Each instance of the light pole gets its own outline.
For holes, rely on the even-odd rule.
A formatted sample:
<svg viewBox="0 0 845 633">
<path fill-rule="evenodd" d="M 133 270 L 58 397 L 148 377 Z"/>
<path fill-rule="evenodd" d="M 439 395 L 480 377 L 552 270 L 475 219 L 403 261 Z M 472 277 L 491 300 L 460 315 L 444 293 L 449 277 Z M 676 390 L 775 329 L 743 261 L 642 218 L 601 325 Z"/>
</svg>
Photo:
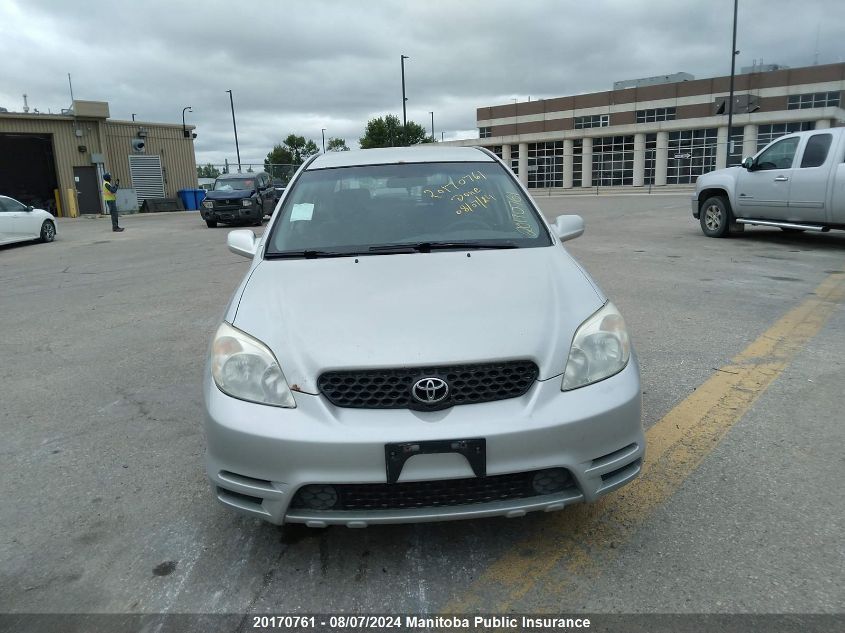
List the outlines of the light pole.
<svg viewBox="0 0 845 633">
<path fill-rule="evenodd" d="M 241 173 L 241 160 L 240 158 L 237 131 L 235 115 L 233 100 L 232 90 L 225 91 L 228 92 L 230 97 L 230 104 L 232 116 L 234 132 L 236 146 L 236 150 L 238 163 L 238 172 Z"/>
<path fill-rule="evenodd" d="M 134 113 L 131 114 L 132 119 L 133 123 L 135 120 L 136 114 Z"/>
<path fill-rule="evenodd" d="M 401 57 L 401 74 L 402 86 L 403 108 L 403 129 L 405 128 L 407 123 L 406 118 L 406 105 L 407 99 L 405 95 L 405 84 L 404 63 L 405 59 L 411 59 L 403 54 Z"/>
<path fill-rule="evenodd" d="M 726 165 L 730 163 L 730 156 L 732 147 L 732 122 L 733 114 L 734 92 L 735 58 L 739 51 L 736 50 L 737 14 L 738 0 L 734 0 L 733 31 L 731 63 L 731 69 L 729 93 L 728 114 L 728 146 L 726 154 Z"/>
<path fill-rule="evenodd" d="M 325 146 L 325 133 L 326 129 L 324 128 L 321 129 L 322 135 L 322 147 L 323 153 L 324 155 L 326 151 Z"/>
<path fill-rule="evenodd" d="M 436 141 L 435 140 L 434 123 L 434 112 L 430 110 L 431 120 L 431 134 L 432 142 Z"/>
<path fill-rule="evenodd" d="M 188 138 L 188 134 L 186 129 L 185 116 L 185 112 L 187 111 L 192 112 L 192 106 L 188 106 L 182 109 L 182 114 L 183 136 Z"/>
</svg>

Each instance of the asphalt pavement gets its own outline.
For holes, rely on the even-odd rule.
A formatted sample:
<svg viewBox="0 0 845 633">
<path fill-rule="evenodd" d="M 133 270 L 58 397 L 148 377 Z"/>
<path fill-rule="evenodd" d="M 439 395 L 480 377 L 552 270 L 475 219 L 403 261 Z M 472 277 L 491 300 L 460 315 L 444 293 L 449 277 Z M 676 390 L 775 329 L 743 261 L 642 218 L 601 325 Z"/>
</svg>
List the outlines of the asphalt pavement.
<svg viewBox="0 0 845 633">
<path fill-rule="evenodd" d="M 0 367 L 3 476 L 0 480 L 0 612 L 156 613 L 376 612 L 811 613 L 842 613 L 845 579 L 845 494 L 839 482 L 845 441 L 840 404 L 845 362 L 845 233 L 787 235 L 776 229 L 755 228 L 729 240 L 705 239 L 689 211 L 688 194 L 538 197 L 546 216 L 578 212 L 587 220 L 585 235 L 566 245 L 624 314 L 641 363 L 649 450 L 655 449 L 651 480 L 617 491 L 595 506 L 574 506 L 549 515 L 363 529 L 282 529 L 234 514 L 216 503 L 204 476 L 200 378 L 210 337 L 249 263 L 225 249 L 226 228 L 208 229 L 196 212 L 123 217 L 124 233 L 111 233 L 109 219 L 59 220 L 56 243 L 0 247 Z M 755 351 L 774 341 L 765 359 Z"/>
</svg>

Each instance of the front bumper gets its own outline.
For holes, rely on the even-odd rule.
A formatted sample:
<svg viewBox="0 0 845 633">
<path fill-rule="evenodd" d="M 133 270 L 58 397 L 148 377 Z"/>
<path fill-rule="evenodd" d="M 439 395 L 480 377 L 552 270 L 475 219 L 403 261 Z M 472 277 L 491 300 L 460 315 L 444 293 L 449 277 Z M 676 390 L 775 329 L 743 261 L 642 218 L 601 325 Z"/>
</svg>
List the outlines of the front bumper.
<svg viewBox="0 0 845 633">
<path fill-rule="evenodd" d="M 238 206 L 238 207 L 219 209 L 208 209 L 203 206 L 200 210 L 203 220 L 227 223 L 253 222 L 263 218 L 263 209 L 258 205 L 254 204 L 249 207 Z"/>
<path fill-rule="evenodd" d="M 297 409 L 281 409 L 241 401 L 220 393 L 206 368 L 204 383 L 207 443 L 206 468 L 218 500 L 231 508 L 276 523 L 303 523 L 314 528 L 337 524 L 360 528 L 371 524 L 419 522 L 497 516 L 519 517 L 530 511 L 552 511 L 578 501 L 591 501 L 633 480 L 640 472 L 645 445 L 641 421 L 641 398 L 639 370 L 634 356 L 622 372 L 597 384 L 565 393 L 560 391 L 560 377 L 538 382 L 522 397 L 431 412 L 337 408 L 323 397 L 294 393 Z M 313 484 L 386 484 L 385 443 L 485 437 L 487 476 L 564 467 L 569 472 L 572 486 L 552 494 L 460 505 L 377 510 L 319 510 L 290 506 L 301 486 Z M 475 477 L 465 457 L 454 453 L 412 456 L 404 465 L 398 482 L 457 480 Z"/>
</svg>

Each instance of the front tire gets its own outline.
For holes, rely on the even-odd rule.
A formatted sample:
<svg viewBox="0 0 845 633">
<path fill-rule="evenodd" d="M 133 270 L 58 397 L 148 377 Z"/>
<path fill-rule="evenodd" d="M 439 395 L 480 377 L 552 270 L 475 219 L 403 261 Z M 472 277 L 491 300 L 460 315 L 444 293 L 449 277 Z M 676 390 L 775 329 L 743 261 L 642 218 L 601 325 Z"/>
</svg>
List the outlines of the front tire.
<svg viewBox="0 0 845 633">
<path fill-rule="evenodd" d="M 218 224 L 217 221 L 213 220 L 206 220 L 207 227 L 210 228 L 216 228 Z"/>
<path fill-rule="evenodd" d="M 48 220 L 43 222 L 40 233 L 40 240 L 45 243 L 54 241 L 56 233 L 55 226 L 52 221 Z"/>
<path fill-rule="evenodd" d="M 709 237 L 719 238 L 728 236 L 730 232 L 730 225 L 732 220 L 732 216 L 729 202 L 724 197 L 718 196 L 714 196 L 705 200 L 700 207 L 700 220 L 701 228 L 704 234 Z"/>
</svg>

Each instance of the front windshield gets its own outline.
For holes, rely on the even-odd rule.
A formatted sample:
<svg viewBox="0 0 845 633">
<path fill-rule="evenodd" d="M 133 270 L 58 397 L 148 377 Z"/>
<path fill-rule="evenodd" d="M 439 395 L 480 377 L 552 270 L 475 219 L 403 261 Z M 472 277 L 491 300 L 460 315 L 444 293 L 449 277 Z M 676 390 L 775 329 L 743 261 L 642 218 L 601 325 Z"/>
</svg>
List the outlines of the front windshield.
<svg viewBox="0 0 845 633">
<path fill-rule="evenodd" d="M 254 187 L 254 179 L 220 179 L 215 182 L 214 187 L 214 191 L 252 190 Z"/>
<path fill-rule="evenodd" d="M 497 162 L 450 163 L 411 163 L 323 169 L 304 172 L 290 191 L 268 242 L 267 255 L 310 250 L 363 253 L 379 251 L 379 247 L 408 244 L 481 243 L 490 246 L 526 247 L 547 246 L 552 242 L 531 204 L 516 183 L 512 175 Z"/>
</svg>

